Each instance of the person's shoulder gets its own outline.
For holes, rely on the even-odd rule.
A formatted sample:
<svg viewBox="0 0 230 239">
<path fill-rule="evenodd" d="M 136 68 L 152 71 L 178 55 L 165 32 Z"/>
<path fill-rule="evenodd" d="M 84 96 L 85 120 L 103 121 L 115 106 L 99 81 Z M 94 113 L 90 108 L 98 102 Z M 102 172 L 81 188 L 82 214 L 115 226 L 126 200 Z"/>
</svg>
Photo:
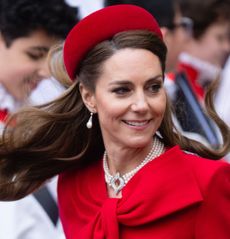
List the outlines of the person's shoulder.
<svg viewBox="0 0 230 239">
<path fill-rule="evenodd" d="M 73 170 L 69 170 L 62 172 L 64 173 L 59 174 L 58 179 L 58 189 L 61 188 L 66 188 L 66 185 L 72 185 L 74 182 L 76 177 L 77 177 L 79 170 L 75 169 L 71 169 Z"/>
<path fill-rule="evenodd" d="M 77 185 L 80 186 L 84 187 L 84 185 L 95 178 L 95 180 L 98 176 L 98 172 L 102 171 L 101 170 L 101 161 L 99 160 L 95 160 L 95 162 L 92 162 L 87 165 L 82 166 L 78 167 L 77 166 L 60 174 L 58 178 L 58 192 L 61 190 L 67 191 L 71 191 L 73 186 Z"/>
<path fill-rule="evenodd" d="M 186 159 L 191 166 L 192 167 L 196 170 L 204 170 L 209 174 L 215 173 L 216 170 L 223 167 L 230 167 L 230 164 L 223 160 L 223 159 L 218 160 L 208 159 L 210 158 L 205 158 L 193 153 L 186 151 L 182 151 L 185 159 Z"/>
<path fill-rule="evenodd" d="M 201 189 L 205 190 L 208 186 L 216 177 L 221 178 L 222 178 L 223 182 L 226 179 L 230 181 L 230 164 L 226 162 L 222 159 L 218 160 L 213 160 L 201 157 L 195 154 L 192 154 L 188 152 L 183 152 L 184 157 L 186 161 L 191 169 L 197 181 L 201 188 Z"/>
<path fill-rule="evenodd" d="M 202 174 L 210 175 L 210 176 L 215 173 L 218 169 L 223 167 L 230 168 L 230 164 L 222 159 L 218 160 L 214 160 L 202 157 L 198 155 L 198 154 L 183 150 L 178 146 L 174 146 L 174 147 L 167 149 L 164 155 L 169 158 L 173 158 L 175 160 L 179 160 L 179 159 L 185 163 L 189 168 L 195 172 Z"/>
</svg>

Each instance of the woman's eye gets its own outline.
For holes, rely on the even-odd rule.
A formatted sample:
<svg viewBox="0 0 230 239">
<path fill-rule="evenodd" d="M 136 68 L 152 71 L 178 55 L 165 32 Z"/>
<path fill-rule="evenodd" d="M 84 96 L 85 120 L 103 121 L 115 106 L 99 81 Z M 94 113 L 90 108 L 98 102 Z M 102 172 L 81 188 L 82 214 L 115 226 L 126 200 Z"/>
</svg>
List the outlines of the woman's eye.
<svg viewBox="0 0 230 239">
<path fill-rule="evenodd" d="M 150 92 L 155 93 L 156 93 L 161 89 L 162 85 L 160 84 L 153 84 L 148 87 L 148 88 Z"/>
<path fill-rule="evenodd" d="M 119 95 L 123 95 L 129 92 L 131 90 L 129 88 L 125 87 L 118 87 L 120 88 L 116 88 L 112 90 L 112 92 Z"/>
</svg>

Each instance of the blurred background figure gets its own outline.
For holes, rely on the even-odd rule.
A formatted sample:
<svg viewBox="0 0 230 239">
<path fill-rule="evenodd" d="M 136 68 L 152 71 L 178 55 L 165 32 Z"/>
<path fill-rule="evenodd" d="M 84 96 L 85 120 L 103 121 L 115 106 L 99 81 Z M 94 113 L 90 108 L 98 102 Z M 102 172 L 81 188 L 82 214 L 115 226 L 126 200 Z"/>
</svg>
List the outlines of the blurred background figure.
<svg viewBox="0 0 230 239">
<path fill-rule="evenodd" d="M 59 96 L 65 90 L 64 86 L 60 84 L 57 80 L 52 77 L 53 78 L 49 78 L 42 80 L 42 81 L 35 90 L 33 90 L 29 98 L 29 103 L 33 105 L 40 105 L 48 102 L 51 101 Z"/>
<path fill-rule="evenodd" d="M 214 0 L 207 0 L 203 1 L 195 0 L 178 0 L 179 6 L 182 17 L 188 19 L 192 22 L 192 33 L 186 44 L 184 46 L 184 50 L 180 55 L 178 65 L 176 70 L 184 75 L 176 79 L 176 85 L 180 88 L 177 92 L 175 101 L 177 117 L 179 120 L 183 130 L 188 131 L 195 132 L 205 137 L 208 142 L 214 147 L 219 143 L 218 133 L 215 129 L 215 125 L 207 118 L 202 110 L 204 102 L 204 97 L 207 92 L 207 88 L 213 81 L 222 79 L 223 68 L 230 51 L 230 1 Z M 190 89 L 189 92 L 182 92 L 182 89 L 186 83 L 185 88 Z M 183 78 L 186 77 L 186 82 Z"/>
<path fill-rule="evenodd" d="M 206 86 L 211 82 L 219 77 L 230 51 L 230 0 L 207 0 L 203 1 L 197 0 L 179 0 L 182 16 L 191 19 L 193 26 L 192 37 L 190 38 L 185 46 L 184 52 L 180 56 L 180 63 L 179 67 L 183 69 L 187 74 L 189 80 L 196 94 L 201 101 L 203 100 Z"/>
<path fill-rule="evenodd" d="M 229 126 L 230 128 L 230 100 L 229 102 L 228 97 L 230 90 L 230 55 L 224 67 L 223 74 L 222 74 L 220 83 L 216 96 L 215 101 L 215 105 L 217 112 L 221 117 Z M 229 154 L 225 157 L 230 163 L 230 154 Z"/>
<path fill-rule="evenodd" d="M 39 85 L 32 93 L 30 97 L 31 104 L 37 105 L 45 103 L 52 100 L 56 98 L 65 90 L 63 86 L 57 81 L 53 78 L 49 78 L 42 81 Z M 87 0 L 83 0 L 85 1 L 79 0 L 66 0 L 67 4 L 73 7 L 77 7 L 78 11 L 77 12 L 77 16 L 78 18 L 82 18 L 95 11 L 103 7 L 104 5 L 104 0 L 93 0 L 95 1 Z"/>
<path fill-rule="evenodd" d="M 217 111 L 221 116 L 224 121 L 230 126 L 230 100 L 229 102 L 228 97 L 230 90 L 230 55 L 224 67 L 223 74 L 221 78 L 221 80 L 219 88 L 217 92 L 216 99 L 216 107 Z"/>
<path fill-rule="evenodd" d="M 104 0 L 72 0 L 66 0 L 67 3 L 72 6 L 78 7 L 79 11 L 79 17 L 82 18 L 95 11 L 103 7 L 104 5 Z"/>
<path fill-rule="evenodd" d="M 21 107 L 29 103 L 28 98 L 42 80 L 50 77 L 47 61 L 47 54 L 51 47 L 63 40 L 69 31 L 77 21 L 77 9 L 66 4 L 65 0 L 32 0 L 0 0 L 0 66 L 1 70 L 0 81 L 0 127 L 4 124 L 7 116 L 16 111 Z M 0 238 L 15 239 L 43 239 L 60 238 L 64 235 L 58 221 L 58 215 L 56 203 L 56 183 L 55 180 L 46 185 L 40 192 L 18 201 L 9 203 L 0 202 Z"/>
</svg>

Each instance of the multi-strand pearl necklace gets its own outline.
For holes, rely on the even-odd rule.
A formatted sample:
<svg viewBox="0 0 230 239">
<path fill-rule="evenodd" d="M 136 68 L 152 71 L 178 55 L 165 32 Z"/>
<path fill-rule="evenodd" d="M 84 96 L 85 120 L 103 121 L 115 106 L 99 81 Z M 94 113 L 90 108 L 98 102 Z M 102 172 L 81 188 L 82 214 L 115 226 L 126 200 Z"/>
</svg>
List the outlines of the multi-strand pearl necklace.
<svg viewBox="0 0 230 239">
<path fill-rule="evenodd" d="M 118 194 L 133 176 L 144 166 L 149 162 L 160 155 L 164 152 L 164 144 L 156 137 L 155 137 L 153 142 L 152 147 L 150 151 L 143 161 L 135 168 L 129 172 L 123 175 L 120 175 L 120 173 L 118 171 L 114 176 L 110 174 L 107 161 L 107 155 L 106 151 L 105 151 L 103 159 L 103 167 L 105 175 L 105 180 L 108 185 L 115 191 L 115 194 Z"/>
</svg>

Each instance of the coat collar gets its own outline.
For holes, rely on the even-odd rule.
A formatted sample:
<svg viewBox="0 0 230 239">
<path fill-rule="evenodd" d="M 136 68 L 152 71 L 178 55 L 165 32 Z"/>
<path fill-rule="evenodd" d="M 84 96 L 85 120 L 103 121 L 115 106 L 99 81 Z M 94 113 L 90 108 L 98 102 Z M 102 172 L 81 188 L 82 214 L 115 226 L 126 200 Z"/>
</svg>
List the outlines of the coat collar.
<svg viewBox="0 0 230 239">
<path fill-rule="evenodd" d="M 85 170 L 81 170 L 78 175 L 78 184 L 75 188 L 76 204 L 77 212 L 74 212 L 77 224 L 86 226 L 80 228 L 80 238 L 93 238 L 95 234 L 106 235 L 106 238 L 119 238 L 113 235 L 119 235 L 118 224 L 131 227 L 140 226 L 157 220 L 171 214 L 198 204 L 203 200 L 200 189 L 186 157 L 186 155 L 177 145 L 143 167 L 128 183 L 123 190 L 121 199 L 108 198 L 106 191 L 106 187 L 104 178 L 104 174 L 101 162 Z"/>
<path fill-rule="evenodd" d="M 203 200 L 201 192 L 195 177 L 192 172 L 191 167 L 186 158 L 184 152 L 180 150 L 178 146 L 177 146 L 165 152 L 165 153 L 148 164 L 138 173 L 132 178 L 123 191 L 123 198 L 118 201 L 117 209 L 119 221 L 123 224 L 133 226 L 144 224 L 158 219 L 198 203 Z M 126 212 L 133 212 L 133 214 Z"/>
</svg>

